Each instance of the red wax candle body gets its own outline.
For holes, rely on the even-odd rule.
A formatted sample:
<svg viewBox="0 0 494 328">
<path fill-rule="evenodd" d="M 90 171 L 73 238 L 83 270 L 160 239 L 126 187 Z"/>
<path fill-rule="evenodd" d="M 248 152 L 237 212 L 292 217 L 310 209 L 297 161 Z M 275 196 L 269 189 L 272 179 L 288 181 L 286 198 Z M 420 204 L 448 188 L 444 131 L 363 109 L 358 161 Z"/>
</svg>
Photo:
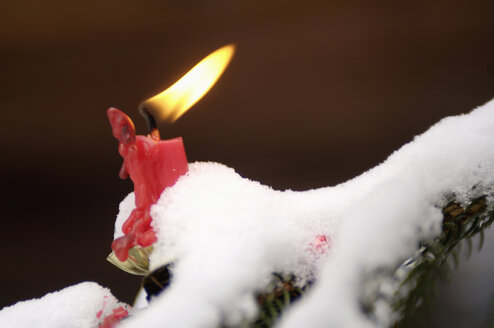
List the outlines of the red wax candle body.
<svg viewBox="0 0 494 328">
<path fill-rule="evenodd" d="M 115 240 L 112 244 L 112 248 L 119 261 L 126 261 L 129 249 L 137 245 L 144 247 L 150 246 L 157 240 L 151 225 L 150 207 L 156 203 L 164 189 L 175 184 L 179 177 L 187 172 L 188 165 L 181 137 L 167 140 L 161 140 L 154 134 L 150 136 L 135 135 L 135 129 L 133 123 L 127 115 L 115 108 L 110 108 L 107 112 L 113 134 L 119 141 L 119 152 L 124 159 L 119 175 L 123 180 L 129 175 L 134 184 L 135 200 L 136 207 L 122 226 L 123 236 Z"/>
</svg>

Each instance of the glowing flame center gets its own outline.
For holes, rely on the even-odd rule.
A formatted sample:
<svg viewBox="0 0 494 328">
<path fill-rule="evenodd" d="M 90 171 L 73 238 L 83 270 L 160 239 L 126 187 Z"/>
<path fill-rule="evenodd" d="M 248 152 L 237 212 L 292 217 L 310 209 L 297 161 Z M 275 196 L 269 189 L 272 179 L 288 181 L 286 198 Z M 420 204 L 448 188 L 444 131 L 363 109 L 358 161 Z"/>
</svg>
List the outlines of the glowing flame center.
<svg viewBox="0 0 494 328">
<path fill-rule="evenodd" d="M 176 120 L 205 95 L 213 86 L 222 74 L 230 62 L 235 50 L 234 45 L 230 44 L 219 49 L 210 54 L 197 64 L 179 80 L 169 88 L 155 96 L 145 101 L 141 106 L 150 107 L 156 115 L 158 119 L 172 122 Z"/>
</svg>

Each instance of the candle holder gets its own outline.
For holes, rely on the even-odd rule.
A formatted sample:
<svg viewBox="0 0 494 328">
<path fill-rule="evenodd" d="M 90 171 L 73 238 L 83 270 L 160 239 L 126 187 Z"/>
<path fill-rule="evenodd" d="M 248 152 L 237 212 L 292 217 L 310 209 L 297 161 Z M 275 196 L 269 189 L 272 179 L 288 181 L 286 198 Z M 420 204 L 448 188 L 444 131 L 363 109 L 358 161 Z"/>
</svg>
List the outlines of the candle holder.
<svg viewBox="0 0 494 328">
<path fill-rule="evenodd" d="M 139 246 L 135 246 L 128 250 L 128 258 L 124 261 L 120 261 L 117 257 L 113 251 L 108 255 L 107 260 L 108 261 L 122 270 L 128 273 L 136 275 L 147 275 L 150 273 L 149 268 L 149 256 L 153 250 L 153 246 L 143 247 Z"/>
</svg>

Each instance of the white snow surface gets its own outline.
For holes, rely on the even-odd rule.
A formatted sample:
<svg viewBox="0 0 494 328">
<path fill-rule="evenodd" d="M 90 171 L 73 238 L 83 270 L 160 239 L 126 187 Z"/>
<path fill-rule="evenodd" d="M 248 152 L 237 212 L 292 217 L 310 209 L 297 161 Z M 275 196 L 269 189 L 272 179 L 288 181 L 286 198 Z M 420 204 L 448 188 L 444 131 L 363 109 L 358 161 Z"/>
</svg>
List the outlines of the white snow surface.
<svg viewBox="0 0 494 328">
<path fill-rule="evenodd" d="M 440 210 L 451 196 L 462 202 L 486 194 L 491 205 L 494 185 L 494 100 L 468 114 L 444 119 L 391 155 L 384 163 L 345 183 L 336 186 L 301 192 L 279 191 L 239 176 L 233 169 L 217 163 L 192 163 L 187 173 L 173 187 L 167 188 L 151 211 L 158 239 L 150 258 L 152 270 L 173 261 L 173 279 L 170 287 L 148 304 L 142 301 L 131 317 L 121 323 L 120 327 L 205 327 L 238 326 L 256 316 L 257 310 L 254 295 L 268 284 L 272 272 L 296 273 L 302 285 L 307 280 L 317 280 L 312 288 L 281 317 L 278 327 L 374 327 L 389 326 L 394 317 L 388 303 L 380 301 L 377 305 L 374 319 L 362 315 L 360 301 L 369 277 L 381 269 L 394 267 L 416 252 L 419 241 L 433 238 L 440 233 L 442 216 Z M 94 284 L 83 283 L 33 301 L 21 302 L 0 311 L 0 327 L 94 327 L 97 314 L 105 299 L 112 304 L 107 309 L 116 307 L 116 301 L 108 291 Z M 117 219 L 115 237 L 121 236 L 121 225 L 135 206 L 132 192 L 121 204 Z M 319 235 L 329 236 L 330 248 L 322 253 L 315 251 L 314 242 Z"/>
<path fill-rule="evenodd" d="M 47 294 L 41 298 L 19 302 L 11 306 L 3 308 L 0 312 L 0 326 L 7 328 L 23 328 L 27 327 L 40 328 L 91 328 L 98 327 L 98 325 L 103 318 L 112 313 L 113 309 L 124 305 L 127 309 L 127 305 L 117 301 L 107 288 L 104 288 L 93 282 L 84 282 L 73 286 L 68 287 L 60 291 Z M 98 320 L 97 313 L 101 310 L 103 310 L 102 314 Z"/>
<path fill-rule="evenodd" d="M 139 314 L 123 323 L 124 327 L 160 327 L 163 323 L 183 327 L 217 327 L 222 323 L 236 325 L 257 315 L 253 294 L 266 286 L 272 272 L 291 272 L 297 274 L 303 281 L 316 278 L 317 284 L 281 319 L 280 327 L 368 327 L 390 325 L 393 315 L 388 304 L 377 304 L 376 319 L 372 320 L 361 314 L 359 302 L 366 276 L 376 270 L 397 265 L 415 252 L 419 241 L 439 235 L 442 217 L 440 209 L 452 195 L 461 202 L 483 194 L 491 196 L 494 179 L 494 101 L 466 115 L 445 118 L 396 152 L 383 163 L 356 178 L 337 186 L 302 192 L 278 191 L 239 176 L 233 169 L 217 163 L 192 163 L 188 173 L 172 187 L 165 190 L 151 212 L 158 239 L 151 257 L 151 268 L 155 269 L 171 261 L 176 261 L 173 271 L 174 278 L 170 287 Z M 311 245 L 318 234 L 329 236 L 330 250 L 321 255 Z M 128 196 L 120 206 L 126 217 L 133 207 L 132 196 Z M 123 220 L 119 219 L 116 226 L 117 232 Z"/>
</svg>

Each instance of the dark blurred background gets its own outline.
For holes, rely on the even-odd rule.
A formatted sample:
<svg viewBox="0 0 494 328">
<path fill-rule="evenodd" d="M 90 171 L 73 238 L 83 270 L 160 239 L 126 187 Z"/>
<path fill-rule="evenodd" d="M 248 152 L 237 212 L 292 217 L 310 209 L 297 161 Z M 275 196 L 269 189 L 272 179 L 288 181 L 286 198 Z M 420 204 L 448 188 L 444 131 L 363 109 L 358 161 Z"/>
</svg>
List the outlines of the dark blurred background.
<svg viewBox="0 0 494 328">
<path fill-rule="evenodd" d="M 105 261 L 113 236 L 113 226 L 119 203 L 133 188 L 130 181 L 120 181 L 117 174 L 122 163 L 104 111 L 112 105 L 126 112 L 133 118 L 139 133 L 145 133 L 145 126 L 136 109 L 139 103 L 169 86 L 207 54 L 228 43 L 235 42 L 238 46 L 236 55 L 224 75 L 207 95 L 171 127 L 161 129 L 162 137 L 183 136 L 189 161 L 217 161 L 232 167 L 243 176 L 280 189 L 302 190 L 337 184 L 355 176 L 383 161 L 390 153 L 443 117 L 466 112 L 494 97 L 494 1 L 439 1 L 389 2 L 361 1 L 159 0 L 64 1 L 0 0 L 0 120 L 2 244 L 0 279 L 0 307 L 50 292 L 86 280 L 92 280 L 110 288 L 119 299 L 130 303 L 139 287 L 140 278 L 126 274 Z"/>
</svg>

